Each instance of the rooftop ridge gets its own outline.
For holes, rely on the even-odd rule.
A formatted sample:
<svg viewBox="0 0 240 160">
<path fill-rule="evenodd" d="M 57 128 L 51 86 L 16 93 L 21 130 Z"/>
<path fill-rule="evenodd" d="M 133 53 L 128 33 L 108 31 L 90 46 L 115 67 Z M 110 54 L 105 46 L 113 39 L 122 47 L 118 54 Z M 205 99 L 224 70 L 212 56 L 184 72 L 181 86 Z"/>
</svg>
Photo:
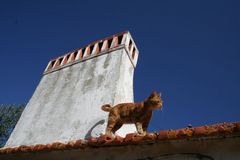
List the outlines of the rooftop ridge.
<svg viewBox="0 0 240 160">
<path fill-rule="evenodd" d="M 144 136 L 141 136 L 135 133 L 130 133 L 125 136 L 125 138 L 118 136 L 114 138 L 110 137 L 106 135 L 103 135 L 99 137 L 93 137 L 87 140 L 83 140 L 81 139 L 77 140 L 73 140 L 65 143 L 63 142 L 56 142 L 49 144 L 24 145 L 20 146 L 0 148 L 0 155 L 12 154 L 24 152 L 32 152 L 47 151 L 62 150 L 77 149 L 81 149 L 95 147 L 117 146 L 130 145 L 150 144 L 154 143 L 163 142 L 174 140 L 187 140 L 187 141 L 199 139 L 204 140 L 208 140 L 222 138 L 232 138 L 239 137 L 240 129 L 240 122 L 226 122 L 210 125 L 201 126 L 190 128 L 189 127 L 180 129 L 172 130 L 163 130 L 156 132 L 152 133 L 148 133 Z"/>
<path fill-rule="evenodd" d="M 130 60 L 134 67 L 136 67 L 137 60 L 139 52 L 135 43 L 129 31 L 123 31 L 125 32 L 118 33 L 103 39 L 98 40 L 90 43 L 80 48 L 67 53 L 63 55 L 50 60 L 43 74 L 47 74 L 61 69 L 74 64 L 102 55 L 114 50 L 122 48 L 125 48 L 126 51 Z"/>
</svg>

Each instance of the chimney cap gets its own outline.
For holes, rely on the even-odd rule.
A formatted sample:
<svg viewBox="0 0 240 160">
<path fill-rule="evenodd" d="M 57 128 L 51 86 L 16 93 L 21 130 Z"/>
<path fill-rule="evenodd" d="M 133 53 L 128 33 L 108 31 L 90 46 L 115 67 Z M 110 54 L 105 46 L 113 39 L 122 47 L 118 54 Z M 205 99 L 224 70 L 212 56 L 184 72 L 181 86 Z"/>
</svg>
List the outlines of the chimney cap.
<svg viewBox="0 0 240 160">
<path fill-rule="evenodd" d="M 47 74 L 52 72 L 66 67 L 92 58 L 109 52 L 120 48 L 125 48 L 134 67 L 135 67 L 139 52 L 137 47 L 129 31 L 125 31 L 113 35 L 106 38 L 95 41 L 88 44 L 78 49 L 76 49 L 61 56 L 51 59 L 48 64 L 43 74 Z"/>
</svg>

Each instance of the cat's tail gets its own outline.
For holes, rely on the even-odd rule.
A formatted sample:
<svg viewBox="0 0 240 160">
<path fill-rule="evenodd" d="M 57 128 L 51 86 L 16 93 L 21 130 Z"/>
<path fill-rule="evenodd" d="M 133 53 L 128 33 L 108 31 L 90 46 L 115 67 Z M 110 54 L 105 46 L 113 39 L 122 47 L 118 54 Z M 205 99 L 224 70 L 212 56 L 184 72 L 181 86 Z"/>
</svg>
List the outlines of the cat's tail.
<svg viewBox="0 0 240 160">
<path fill-rule="evenodd" d="M 110 104 L 106 104 L 101 107 L 101 108 L 103 111 L 110 112 L 110 111 L 112 108 Z"/>
</svg>

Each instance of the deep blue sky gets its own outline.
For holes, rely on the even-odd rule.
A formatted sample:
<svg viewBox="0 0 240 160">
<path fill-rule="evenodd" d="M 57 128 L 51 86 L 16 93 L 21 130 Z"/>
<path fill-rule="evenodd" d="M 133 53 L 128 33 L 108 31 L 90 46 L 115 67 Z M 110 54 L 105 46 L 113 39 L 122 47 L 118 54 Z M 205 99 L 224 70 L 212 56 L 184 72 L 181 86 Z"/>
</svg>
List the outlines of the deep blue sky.
<svg viewBox="0 0 240 160">
<path fill-rule="evenodd" d="M 240 115 L 240 5 L 239 1 L 226 0 L 206 1 L 181 1 L 177 0 L 171 1 L 150 0 L 146 1 L 103 1 L 42 1 L 4 1 L 0 0 L 0 53 L 1 61 L 0 66 L 1 70 L 0 89 L 0 103 L 6 104 L 13 103 L 27 103 L 39 82 L 43 72 L 50 58 L 56 57 L 94 41 L 126 30 L 130 31 L 140 51 L 139 61 L 135 72 L 134 85 L 135 101 L 140 101 L 146 98 L 152 90 L 162 91 L 164 104 L 163 112 L 155 111 L 150 126 L 149 130 L 155 130 L 185 127 L 189 124 L 195 126 L 227 121 L 240 121 Z"/>
</svg>

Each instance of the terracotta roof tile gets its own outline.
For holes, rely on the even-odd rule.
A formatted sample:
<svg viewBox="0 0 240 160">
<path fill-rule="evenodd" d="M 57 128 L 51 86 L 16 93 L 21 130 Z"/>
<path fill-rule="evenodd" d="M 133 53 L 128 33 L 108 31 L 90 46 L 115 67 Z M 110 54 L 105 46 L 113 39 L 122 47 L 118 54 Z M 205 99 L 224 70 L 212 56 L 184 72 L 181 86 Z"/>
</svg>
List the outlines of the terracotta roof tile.
<svg viewBox="0 0 240 160">
<path fill-rule="evenodd" d="M 32 151 L 37 151 L 50 150 L 52 145 L 50 144 L 42 145 L 44 144 L 38 144 L 34 146 L 30 146 Z"/>
<path fill-rule="evenodd" d="M 67 145 L 63 143 L 59 142 L 54 142 L 56 143 L 51 143 L 53 144 L 49 147 L 52 148 L 53 150 L 57 149 L 56 150 L 62 149 L 66 149 L 66 147 Z"/>
<path fill-rule="evenodd" d="M 142 141 L 144 136 L 139 135 L 136 133 L 129 133 L 131 134 L 127 134 L 126 137 L 125 137 L 123 142 L 127 144 L 134 144 L 139 142 Z"/>
<path fill-rule="evenodd" d="M 177 137 L 182 138 L 187 137 L 191 137 L 193 134 L 193 129 L 187 128 L 183 129 L 180 129 L 178 132 Z"/>
<path fill-rule="evenodd" d="M 112 145 L 119 145 L 123 144 L 124 138 L 120 136 L 116 136 L 114 140 L 112 141 Z"/>
<path fill-rule="evenodd" d="M 78 149 L 82 149 L 88 147 L 100 147 L 104 146 L 125 145 L 129 145 L 145 143 L 154 143 L 158 141 L 170 140 L 179 139 L 198 138 L 212 136 L 224 136 L 236 134 L 240 134 L 240 122 L 234 122 L 232 123 L 223 123 L 212 125 L 201 126 L 193 128 L 186 128 L 175 130 L 163 130 L 156 133 L 148 133 L 144 136 L 139 135 L 135 133 L 126 134 L 125 138 L 118 136 L 114 138 L 110 137 L 106 135 L 102 135 L 99 137 L 93 137 L 87 140 L 74 140 L 67 143 L 57 142 L 50 144 L 40 144 L 28 146 L 24 145 L 17 147 L 0 148 L 0 154 L 11 154 L 19 152 L 32 152 L 52 150 Z"/>
<path fill-rule="evenodd" d="M 91 138 L 87 140 L 87 145 L 92 146 L 97 146 L 98 142 L 97 143 L 98 139 L 95 137 L 91 137 Z"/>
<path fill-rule="evenodd" d="M 111 142 L 116 138 L 109 137 L 111 136 L 104 135 L 100 136 L 97 140 L 97 144 L 100 145 L 105 145 L 113 143 Z"/>
<path fill-rule="evenodd" d="M 235 131 L 240 131 L 240 122 L 236 123 L 235 124 L 235 129 L 234 127 Z"/>
<path fill-rule="evenodd" d="M 146 142 L 153 142 L 157 140 L 158 134 L 156 133 L 148 133 L 143 137 L 143 141 Z"/>
<path fill-rule="evenodd" d="M 68 149 L 75 148 L 84 148 L 86 146 L 86 142 L 85 141 L 80 139 L 80 140 L 69 141 L 66 145 L 67 150 Z"/>
</svg>

